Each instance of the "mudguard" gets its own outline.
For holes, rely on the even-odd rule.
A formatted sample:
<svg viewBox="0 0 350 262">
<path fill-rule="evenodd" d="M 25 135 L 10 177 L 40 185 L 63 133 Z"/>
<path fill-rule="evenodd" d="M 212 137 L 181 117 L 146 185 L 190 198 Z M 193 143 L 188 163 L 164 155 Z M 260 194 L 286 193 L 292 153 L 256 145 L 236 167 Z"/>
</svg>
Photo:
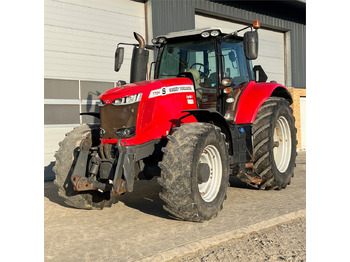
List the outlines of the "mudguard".
<svg viewBox="0 0 350 262">
<path fill-rule="evenodd" d="M 292 97 L 287 88 L 277 83 L 256 83 L 255 81 L 251 81 L 246 85 L 241 86 L 241 93 L 238 98 L 238 101 L 236 101 L 236 109 L 235 116 L 234 120 L 236 124 L 240 124 L 253 123 L 260 107 L 270 96 L 282 97 L 289 101 L 290 105 L 293 102 Z"/>
<path fill-rule="evenodd" d="M 221 128 L 222 132 L 225 134 L 227 142 L 228 141 L 232 141 L 231 133 L 230 130 L 229 126 L 227 122 L 222 115 L 218 112 L 213 110 L 201 109 L 197 109 L 193 110 L 186 110 L 181 112 L 186 112 L 195 117 L 198 122 L 203 122 L 212 123 L 217 126 Z"/>
</svg>

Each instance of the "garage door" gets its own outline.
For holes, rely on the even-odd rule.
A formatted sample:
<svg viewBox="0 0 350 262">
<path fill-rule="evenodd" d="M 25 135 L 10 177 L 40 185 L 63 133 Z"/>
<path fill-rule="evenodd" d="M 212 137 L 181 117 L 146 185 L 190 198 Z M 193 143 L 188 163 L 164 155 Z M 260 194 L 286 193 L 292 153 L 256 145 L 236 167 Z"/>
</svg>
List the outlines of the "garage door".
<svg viewBox="0 0 350 262">
<path fill-rule="evenodd" d="M 259 55 L 258 59 L 252 61 L 254 65 L 261 65 L 266 73 L 268 77 L 268 81 L 276 81 L 281 84 L 285 85 L 285 72 L 284 68 L 285 64 L 284 59 L 284 33 L 272 31 L 271 30 L 259 29 Z M 201 15 L 196 14 L 195 19 L 195 28 L 201 28 L 216 27 L 221 28 L 224 33 L 229 33 L 242 28 L 246 25 L 241 24 L 223 20 L 215 18 L 208 17 Z"/>
<path fill-rule="evenodd" d="M 89 0 L 85 1 L 77 0 L 63 0 L 59 1 L 49 0 L 45 0 L 45 78 L 57 78 L 114 81 L 120 79 L 129 81 L 129 75 L 132 47 L 125 49 L 125 60 L 122 69 L 118 74 L 114 72 L 114 54 L 116 46 L 119 42 L 133 43 L 137 41 L 133 38 L 133 32 L 137 32 L 145 36 L 145 10 L 144 3 L 138 1 L 120 0 L 116 1 L 112 0 Z"/>
</svg>

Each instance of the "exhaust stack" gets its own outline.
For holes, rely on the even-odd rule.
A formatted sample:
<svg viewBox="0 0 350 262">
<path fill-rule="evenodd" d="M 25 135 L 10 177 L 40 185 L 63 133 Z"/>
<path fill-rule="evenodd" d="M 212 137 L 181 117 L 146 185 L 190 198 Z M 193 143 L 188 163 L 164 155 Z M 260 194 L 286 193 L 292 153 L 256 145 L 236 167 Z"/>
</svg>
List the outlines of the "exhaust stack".
<svg viewBox="0 0 350 262">
<path fill-rule="evenodd" d="M 131 61 L 130 78 L 130 83 L 133 83 L 146 80 L 147 70 L 148 59 L 149 55 L 149 51 L 145 49 L 145 41 L 143 37 L 135 32 L 134 31 L 134 36 L 137 41 L 139 42 L 139 46 L 138 47 L 134 47 Z"/>
</svg>

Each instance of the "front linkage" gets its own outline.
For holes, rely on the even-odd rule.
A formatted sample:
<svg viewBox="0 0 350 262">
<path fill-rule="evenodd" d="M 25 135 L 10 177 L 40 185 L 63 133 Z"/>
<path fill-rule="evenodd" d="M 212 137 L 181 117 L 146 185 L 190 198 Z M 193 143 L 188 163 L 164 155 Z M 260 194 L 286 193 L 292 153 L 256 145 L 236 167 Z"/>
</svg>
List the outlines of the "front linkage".
<svg viewBox="0 0 350 262">
<path fill-rule="evenodd" d="M 138 169 L 136 163 L 141 159 L 145 158 L 153 153 L 155 146 L 160 140 L 156 140 L 142 145 L 132 146 L 123 146 L 120 138 L 117 144 L 101 144 L 96 147 L 92 147 L 91 140 L 90 138 L 86 138 L 80 143 L 79 155 L 71 177 L 71 179 L 75 191 L 80 191 L 97 190 L 101 192 L 110 191 L 115 194 L 121 194 L 133 191 L 135 177 L 141 170 Z"/>
</svg>

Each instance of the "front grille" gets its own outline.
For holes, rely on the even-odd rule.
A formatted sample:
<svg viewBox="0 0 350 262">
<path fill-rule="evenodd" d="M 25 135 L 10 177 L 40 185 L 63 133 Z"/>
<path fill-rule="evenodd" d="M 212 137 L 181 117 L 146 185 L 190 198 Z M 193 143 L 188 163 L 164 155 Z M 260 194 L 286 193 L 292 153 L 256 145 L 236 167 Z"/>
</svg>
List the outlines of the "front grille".
<svg viewBox="0 0 350 262">
<path fill-rule="evenodd" d="M 121 128 L 136 126 L 137 111 L 139 103 L 132 103 L 134 104 L 120 105 L 114 105 L 110 104 L 101 106 L 100 111 L 100 118 L 101 128 L 105 129 L 105 134 L 100 138 L 105 139 L 120 139 L 120 137 L 115 134 L 115 131 Z"/>
</svg>

